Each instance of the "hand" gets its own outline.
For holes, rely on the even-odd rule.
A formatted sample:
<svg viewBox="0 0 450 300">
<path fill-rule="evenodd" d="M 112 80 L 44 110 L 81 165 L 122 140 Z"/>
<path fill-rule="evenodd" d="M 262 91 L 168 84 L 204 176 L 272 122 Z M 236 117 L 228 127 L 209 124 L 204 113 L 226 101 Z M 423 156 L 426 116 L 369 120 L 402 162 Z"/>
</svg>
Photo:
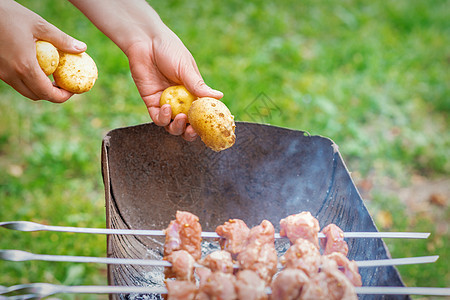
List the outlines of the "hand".
<svg viewBox="0 0 450 300">
<path fill-rule="evenodd" d="M 194 59 L 178 37 L 171 31 L 167 28 L 152 39 L 136 42 L 127 49 L 126 54 L 129 59 L 131 72 L 139 92 L 147 107 L 151 118 L 159 126 L 164 126 L 168 132 L 174 135 L 181 135 L 186 141 L 192 141 L 196 139 L 197 135 L 191 125 L 187 126 L 188 120 L 186 114 L 178 114 L 171 123 L 171 106 L 167 104 L 160 107 L 160 97 L 164 89 L 172 85 L 182 84 L 194 95 L 200 97 L 212 97 L 218 99 L 222 98 L 223 94 L 208 87 L 204 82 L 200 74 Z"/>
<path fill-rule="evenodd" d="M 57 103 L 62 103 L 69 99 L 73 94 L 57 87 L 53 85 L 51 81 L 40 68 L 36 56 L 36 49 L 35 42 L 38 40 L 43 40 L 51 43 L 60 50 L 70 53 L 80 53 L 86 50 L 85 44 L 72 38 L 36 14 L 12 0 L 1 0 L 0 5 L 0 78 L 24 96 L 33 100 L 46 100 Z"/>
<path fill-rule="evenodd" d="M 160 97 L 164 89 L 171 85 L 182 84 L 194 95 L 200 97 L 208 96 L 219 99 L 224 95 L 220 92 L 213 90 L 204 83 L 194 60 L 190 53 L 180 40 L 162 21 L 158 15 L 145 0 L 129 0 L 125 1 L 117 0 L 68 0 L 81 11 L 128 56 L 131 72 L 138 90 L 148 109 L 150 116 L 156 125 L 165 127 L 170 134 L 177 135 L 182 135 L 186 140 L 191 141 L 195 139 L 197 135 L 191 126 L 186 127 L 187 115 L 179 114 L 171 123 L 171 112 L 170 105 L 159 106 Z"/>
</svg>

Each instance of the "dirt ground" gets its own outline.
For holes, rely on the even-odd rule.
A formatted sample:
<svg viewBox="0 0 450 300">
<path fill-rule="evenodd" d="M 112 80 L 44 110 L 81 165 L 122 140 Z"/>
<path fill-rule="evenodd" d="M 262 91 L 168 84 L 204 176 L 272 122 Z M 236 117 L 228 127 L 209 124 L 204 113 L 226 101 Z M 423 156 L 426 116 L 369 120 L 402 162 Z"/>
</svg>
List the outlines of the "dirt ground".
<svg viewBox="0 0 450 300">
<path fill-rule="evenodd" d="M 413 217 L 417 215 L 426 216 L 435 222 L 437 232 L 441 235 L 445 235 L 449 233 L 450 220 L 447 220 L 446 211 L 450 202 L 450 178 L 445 178 L 431 179 L 417 175 L 413 175 L 409 185 L 403 186 L 393 180 L 386 177 L 377 177 L 373 175 L 363 179 L 357 176 L 353 176 L 356 184 L 364 200 L 371 201 L 373 196 L 374 191 L 384 194 L 388 197 L 397 197 L 405 206 L 407 215 Z M 383 217 L 377 219 L 383 221 Z"/>
</svg>

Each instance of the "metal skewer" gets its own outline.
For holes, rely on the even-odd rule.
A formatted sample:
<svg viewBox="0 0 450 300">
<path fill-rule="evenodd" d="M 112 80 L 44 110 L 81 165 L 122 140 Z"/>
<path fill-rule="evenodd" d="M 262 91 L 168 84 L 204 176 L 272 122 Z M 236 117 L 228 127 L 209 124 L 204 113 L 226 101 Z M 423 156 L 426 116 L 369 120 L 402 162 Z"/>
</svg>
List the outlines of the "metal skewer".
<svg viewBox="0 0 450 300">
<path fill-rule="evenodd" d="M 368 286 L 364 287 L 354 287 L 357 294 L 385 295 L 419 295 L 440 296 L 450 296 L 450 288 L 445 288 L 423 287 L 371 287 Z"/>
<path fill-rule="evenodd" d="M 0 226 L 9 229 L 21 231 L 44 231 L 65 232 L 80 233 L 103 234 L 135 235 L 158 236 L 165 236 L 164 230 L 142 230 L 120 229 L 89 228 L 78 227 L 56 226 L 45 225 L 33 222 L 25 221 L 11 221 L 9 222 L 0 222 Z M 395 238 L 418 239 L 425 239 L 429 237 L 430 233 L 414 232 L 344 232 L 344 238 Z M 220 236 L 214 232 L 202 232 L 202 238 L 220 238 Z M 276 233 L 275 236 L 276 239 L 285 238 Z M 325 238 L 325 234 L 319 233 L 318 238 Z"/>
<path fill-rule="evenodd" d="M 85 294 L 129 294 L 133 293 L 142 294 L 167 294 L 167 289 L 164 287 L 149 287 L 127 286 L 68 286 L 43 283 L 35 283 L 31 284 L 23 284 L 10 287 L 0 294 L 22 293 L 26 298 L 19 296 L 12 297 L 9 299 L 28 299 L 29 296 L 34 295 L 37 297 L 44 297 L 60 293 Z M 419 295 L 442 296 L 450 296 L 450 288 L 416 287 L 356 287 L 355 290 L 357 294 L 390 295 Z M 270 288 L 268 288 L 266 293 L 271 294 Z"/>
<path fill-rule="evenodd" d="M 113 258 L 78 256 L 52 255 L 36 254 L 19 250 L 0 250 L 0 259 L 11 261 L 24 261 L 37 260 L 41 261 L 64 262 L 91 263 L 116 264 L 145 265 L 164 267 L 170 267 L 171 263 L 164 260 L 142 259 Z M 437 255 L 435 256 L 428 256 L 404 258 L 373 260 L 356 261 L 358 267 L 365 267 L 388 266 L 398 265 L 415 264 L 433 263 L 440 257 Z M 194 267 L 201 267 L 202 265 L 196 263 Z M 279 264 L 278 268 L 282 268 L 282 264 Z M 234 267 L 239 268 L 236 264 Z"/>
</svg>

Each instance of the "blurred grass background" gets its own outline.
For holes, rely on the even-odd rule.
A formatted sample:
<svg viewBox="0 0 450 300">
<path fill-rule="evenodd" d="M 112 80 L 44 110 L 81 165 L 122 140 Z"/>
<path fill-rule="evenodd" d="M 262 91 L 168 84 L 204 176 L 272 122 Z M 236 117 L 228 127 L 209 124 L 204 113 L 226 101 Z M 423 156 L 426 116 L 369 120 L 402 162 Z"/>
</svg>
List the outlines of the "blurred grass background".
<svg viewBox="0 0 450 300">
<path fill-rule="evenodd" d="M 336 142 L 355 180 L 364 188 L 370 186 L 363 195 L 371 212 L 381 229 L 396 231 L 429 231 L 434 234 L 426 241 L 386 241 L 394 257 L 440 254 L 440 262 L 430 265 L 407 266 L 399 268 L 404 281 L 411 286 L 450 286 L 448 221 L 450 217 L 447 194 L 437 207 L 430 206 L 430 210 L 418 212 L 410 209 L 395 193 L 387 194 L 383 182 L 394 182 L 396 187 L 407 187 L 415 184 L 413 178 L 448 179 L 450 172 L 449 96 L 450 32 L 450 1 L 379 1 L 234 1 L 170 1 L 150 1 L 164 21 L 183 41 L 193 54 L 205 80 L 209 85 L 224 92 L 224 100 L 238 121 L 255 121 L 302 130 L 329 137 Z M 149 118 L 129 73 L 128 62 L 124 54 L 67 1 L 26 0 L 18 1 L 67 33 L 87 43 L 89 52 L 99 67 L 99 80 L 89 93 L 75 96 L 63 105 L 29 101 L 0 81 L 0 220 L 30 220 L 54 225 L 105 227 L 103 187 L 100 169 L 100 147 L 103 136 L 111 129 L 149 122 Z M 0 261 L 0 285 L 30 282 L 47 282 L 69 284 L 106 284 L 106 268 L 97 265 L 32 262 L 11 263 Z M 48 233 L 24 233 L 0 230 L 0 248 L 55 254 L 105 256 L 105 240 L 103 236 Z M 259 98 L 274 104 L 275 110 L 260 111 L 256 106 Z"/>
</svg>

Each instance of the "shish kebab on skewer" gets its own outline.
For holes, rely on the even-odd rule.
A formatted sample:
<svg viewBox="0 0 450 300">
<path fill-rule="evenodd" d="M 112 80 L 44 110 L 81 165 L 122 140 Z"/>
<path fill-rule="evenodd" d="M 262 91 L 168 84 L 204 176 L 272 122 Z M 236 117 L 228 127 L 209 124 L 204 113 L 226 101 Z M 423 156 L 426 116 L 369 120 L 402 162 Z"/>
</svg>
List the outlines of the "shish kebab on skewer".
<svg viewBox="0 0 450 300">
<path fill-rule="evenodd" d="M 0 227 L 15 230 L 27 232 L 40 231 L 66 232 L 75 233 L 102 234 L 131 235 L 152 236 L 165 236 L 164 230 L 145 230 L 123 229 L 92 228 L 46 225 L 28 221 L 10 221 L 6 222 L 0 222 Z M 422 232 L 344 232 L 344 238 L 393 238 L 416 239 L 427 239 L 430 235 L 430 233 Z M 204 238 L 221 238 L 216 232 L 202 232 L 201 237 Z M 275 233 L 275 239 L 284 239 L 287 237 L 281 237 L 279 233 Z M 322 232 L 317 235 L 319 239 L 326 238 Z"/>
<path fill-rule="evenodd" d="M 0 250 L 0 259 L 11 261 L 41 261 L 64 262 L 87 263 L 117 264 L 138 265 L 144 265 L 162 267 L 171 267 L 172 265 L 169 261 L 153 259 L 135 259 L 121 258 L 99 257 L 79 256 L 57 255 L 36 254 L 20 250 L 2 249 L 4 250 Z M 358 267 L 369 267 L 386 266 L 403 265 L 416 264 L 435 263 L 439 258 L 438 254 L 433 256 L 426 256 L 416 257 L 400 258 L 373 260 L 355 261 Z M 194 267 L 202 267 L 201 264 L 196 263 Z M 234 265 L 233 268 L 239 268 L 239 265 Z M 282 268 L 280 263 L 277 268 Z"/>
<path fill-rule="evenodd" d="M 319 225 L 316 219 L 308 213 L 304 214 L 293 215 L 288 217 L 280 221 L 281 228 L 280 235 L 285 236 L 289 238 L 292 244 L 296 244 L 295 240 L 299 237 L 305 238 L 310 241 L 304 241 L 310 244 L 313 248 L 319 247 L 319 242 L 318 238 Z M 178 223 L 178 225 L 173 221 L 165 231 L 162 231 L 162 235 L 166 235 L 165 257 L 172 252 L 166 253 L 166 248 L 168 241 L 170 244 L 170 240 L 166 239 L 172 235 L 178 236 L 178 233 L 175 233 L 183 227 L 190 226 L 190 224 L 186 224 L 192 222 L 192 225 L 196 226 L 195 235 L 198 237 L 194 239 L 197 241 L 193 243 L 195 244 L 200 243 L 201 239 L 200 235 L 203 235 L 201 231 L 201 227 L 198 223 L 198 218 L 195 216 L 187 213 L 188 217 L 192 219 L 189 222 L 188 219 L 184 219 L 183 223 Z M 332 243 L 330 243 L 332 252 L 337 251 L 344 252 L 344 256 L 346 255 L 348 250 L 347 245 L 343 240 L 345 236 L 343 232 L 335 225 L 331 224 L 339 230 L 334 232 L 334 236 L 332 232 L 330 233 L 333 229 L 328 226 L 323 229 L 323 236 L 329 239 L 331 238 Z M 13 251 L 5 251 L 1 254 L 7 258 L 9 253 L 11 260 L 26 260 L 35 259 L 39 258 L 39 255 L 35 255 L 30 253 L 17 251 L 11 250 Z M 37 230 L 35 225 L 30 228 L 30 224 L 14 224 L 6 222 L 0 224 L 1 226 L 6 225 L 5 227 L 12 229 L 19 229 L 25 231 L 46 230 L 41 228 Z M 273 226 L 270 224 L 270 226 L 265 228 L 261 226 L 266 223 L 270 223 L 267 221 L 263 221 L 260 226 L 257 226 L 256 227 L 261 227 L 264 232 L 267 228 L 271 227 L 271 233 L 269 233 L 268 237 L 272 236 L 271 241 L 274 242 L 275 233 L 274 233 Z M 40 257 L 40 259 L 44 257 L 51 260 L 56 261 L 63 259 L 63 257 L 51 256 L 44 256 L 46 255 Z M 192 252 L 190 251 L 193 256 L 199 256 L 194 258 L 199 260 L 201 254 L 198 250 Z M 335 243 L 342 245 L 342 242 L 345 246 L 345 249 L 341 247 L 340 249 L 334 248 L 336 244 Z M 366 266 L 377 265 L 377 262 L 372 262 L 366 261 Z M 221 232 L 216 229 L 217 233 L 226 239 L 231 237 L 224 236 Z M 68 227 L 61 230 L 61 228 L 55 228 L 60 230 L 54 230 L 57 231 L 67 231 Z M 272 275 L 270 275 L 268 282 L 266 279 L 266 284 L 269 283 L 270 285 Z M 327 246 L 324 250 L 324 254 L 326 254 L 328 249 L 328 245 Z M 276 261 L 276 255 L 275 257 L 275 263 L 274 267 L 277 268 Z M 246 268 L 242 263 L 241 259 L 240 263 L 242 267 Z M 181 221 L 182 219 L 178 220 L 178 211 L 177 213 L 177 221 Z M 284 266 L 283 256 L 281 262 Z M 329 243 L 326 239 L 324 242 L 327 244 Z M 391 265 L 392 259 L 391 262 L 384 262 Z M 234 223 L 231 219 L 229 224 Z M 40 224 L 33 223 L 39 227 Z M 72 258 L 73 259 L 79 259 L 79 257 Z M 307 228 L 303 231 L 302 227 Z M 223 242 L 221 242 L 221 246 L 223 247 Z M 320 275 L 325 275 L 325 273 L 321 273 Z M 186 280 L 180 278 L 179 279 L 177 275 L 177 279 Z M 170 289 L 169 290 L 169 299 L 170 297 Z M 170 227 L 174 224 L 173 228 Z M 267 239 L 265 243 L 268 241 L 271 242 Z M 288 252 L 293 249 L 292 247 Z M 119 263 L 117 260 L 115 263 Z M 327 272 L 326 268 L 325 270 L 326 274 Z M 355 291 L 351 292 L 355 294 Z M 190 231 L 189 227 L 187 230 Z M 325 266 L 321 266 L 323 267 L 328 268 Z M 48 227 L 53 227 L 52 225 Z M 327 228 L 329 229 L 327 233 Z M 212 237 L 217 237 L 213 235 Z M 192 259 L 193 263 L 195 261 Z M 352 283 L 356 285 L 357 287 L 356 283 Z M 359 282 L 359 287 L 361 284 Z M 264 291 L 261 292 L 264 294 Z M 50 228 L 46 228 L 47 230 Z M 168 288 L 170 287 L 168 284 Z M 282 223 L 285 222 L 285 224 Z M 227 250 L 230 251 L 230 249 Z M 275 249 L 272 250 L 275 251 Z M 200 266 L 195 267 L 201 267 Z"/>
</svg>

